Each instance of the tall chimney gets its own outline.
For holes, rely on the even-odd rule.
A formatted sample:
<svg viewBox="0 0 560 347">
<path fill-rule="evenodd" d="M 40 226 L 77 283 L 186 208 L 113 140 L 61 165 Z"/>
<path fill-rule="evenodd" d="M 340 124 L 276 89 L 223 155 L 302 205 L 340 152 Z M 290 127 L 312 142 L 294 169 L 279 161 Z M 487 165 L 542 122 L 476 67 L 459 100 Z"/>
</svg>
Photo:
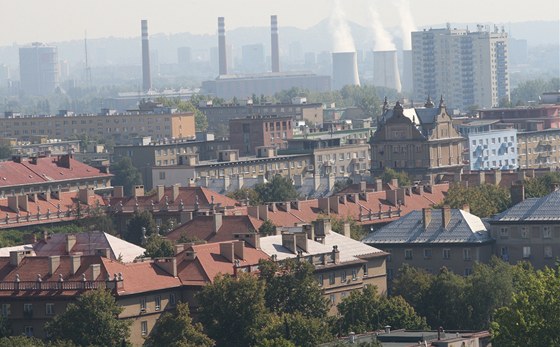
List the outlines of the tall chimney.
<svg viewBox="0 0 560 347">
<path fill-rule="evenodd" d="M 219 66 L 219 75 L 227 75 L 228 71 L 227 70 L 226 47 L 225 34 L 225 24 L 224 17 L 218 17 L 218 44 Z"/>
<path fill-rule="evenodd" d="M 444 205 L 441 211 L 442 211 L 442 226 L 445 230 L 446 229 L 450 221 L 451 217 L 451 209 L 449 205 Z"/>
<path fill-rule="evenodd" d="M 278 27 L 277 20 L 277 15 L 271 15 L 271 58 L 272 72 L 280 72 L 279 53 Z"/>
<path fill-rule="evenodd" d="M 151 81 L 150 62 L 149 39 L 148 38 L 148 24 L 147 20 L 141 20 L 141 25 L 142 47 L 142 62 L 143 84 L 143 90 L 148 91 L 151 89 L 152 85 Z"/>
</svg>

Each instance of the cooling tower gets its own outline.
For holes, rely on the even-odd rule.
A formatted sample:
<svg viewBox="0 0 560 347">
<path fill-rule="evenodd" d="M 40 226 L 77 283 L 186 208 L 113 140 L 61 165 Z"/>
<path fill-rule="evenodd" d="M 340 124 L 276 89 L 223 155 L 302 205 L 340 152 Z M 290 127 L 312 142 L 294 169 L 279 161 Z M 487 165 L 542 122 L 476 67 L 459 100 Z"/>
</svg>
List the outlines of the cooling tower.
<svg viewBox="0 0 560 347">
<path fill-rule="evenodd" d="M 403 72 L 401 80 L 402 84 L 402 89 L 406 92 L 413 92 L 412 63 L 412 50 L 403 50 Z"/>
<path fill-rule="evenodd" d="M 227 70 L 226 47 L 225 32 L 225 24 L 224 17 L 218 17 L 218 44 L 219 66 L 219 75 L 227 75 L 228 71 Z"/>
<path fill-rule="evenodd" d="M 338 90 L 347 85 L 360 85 L 358 73 L 357 62 L 357 57 L 356 52 L 332 52 L 333 78 L 333 90 Z"/>
<path fill-rule="evenodd" d="M 141 20 L 141 27 L 142 49 L 142 64 L 143 86 L 143 90 L 148 91 L 151 89 L 152 85 L 151 81 L 150 62 L 149 39 L 148 38 L 148 24 L 147 20 Z"/>
<path fill-rule="evenodd" d="M 397 61 L 397 52 L 393 50 L 391 51 L 373 51 L 374 59 L 374 69 L 373 80 L 374 86 L 384 87 L 394 89 L 401 93 L 401 84 Z"/>
<path fill-rule="evenodd" d="M 272 72 L 280 72 L 279 57 L 279 46 L 278 33 L 277 16 L 272 14 L 271 19 L 271 58 Z"/>
</svg>

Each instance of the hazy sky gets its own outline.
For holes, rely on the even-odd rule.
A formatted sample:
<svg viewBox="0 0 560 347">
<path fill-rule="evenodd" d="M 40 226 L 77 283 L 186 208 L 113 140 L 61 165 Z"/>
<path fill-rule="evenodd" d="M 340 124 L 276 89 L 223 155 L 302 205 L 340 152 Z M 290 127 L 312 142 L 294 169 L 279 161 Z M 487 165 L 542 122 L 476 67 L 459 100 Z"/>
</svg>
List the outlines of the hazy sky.
<svg viewBox="0 0 560 347">
<path fill-rule="evenodd" d="M 186 32 L 215 34 L 218 16 L 226 16 L 226 30 L 242 26 L 268 26 L 270 14 L 278 14 L 279 26 L 291 26 L 306 28 L 331 15 L 336 0 L 128 0 L 2 0 L 0 15 L 0 45 L 9 45 L 15 42 L 24 44 L 35 41 L 49 42 L 82 39 L 86 29 L 89 38 L 139 36 L 141 19 L 149 19 L 149 34 Z M 536 20 L 559 20 L 559 0 L 394 0 L 340 0 L 340 6 L 349 20 L 371 27 L 371 12 L 369 8 L 373 6 L 384 26 L 397 26 L 399 19 L 396 3 L 409 4 L 415 26 L 443 23 L 486 22 L 503 23 Z"/>
</svg>

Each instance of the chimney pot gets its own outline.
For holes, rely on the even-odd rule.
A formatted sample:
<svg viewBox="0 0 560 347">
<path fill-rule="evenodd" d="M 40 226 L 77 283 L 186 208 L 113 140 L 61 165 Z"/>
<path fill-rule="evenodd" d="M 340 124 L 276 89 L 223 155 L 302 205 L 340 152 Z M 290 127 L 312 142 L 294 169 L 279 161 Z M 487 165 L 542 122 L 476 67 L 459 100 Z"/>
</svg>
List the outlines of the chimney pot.
<svg viewBox="0 0 560 347">
<path fill-rule="evenodd" d="M 449 205 L 445 205 L 442 209 L 442 227 L 446 229 L 450 221 L 451 217 L 451 209 Z"/>
</svg>

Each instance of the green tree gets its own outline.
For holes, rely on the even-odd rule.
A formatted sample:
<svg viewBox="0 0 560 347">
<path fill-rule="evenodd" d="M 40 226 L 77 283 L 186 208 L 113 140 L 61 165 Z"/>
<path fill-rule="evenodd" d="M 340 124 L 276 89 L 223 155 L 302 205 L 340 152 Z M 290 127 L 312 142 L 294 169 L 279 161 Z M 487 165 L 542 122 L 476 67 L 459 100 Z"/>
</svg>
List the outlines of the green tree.
<svg viewBox="0 0 560 347">
<path fill-rule="evenodd" d="M 157 234 L 151 234 L 147 239 L 145 246 L 146 252 L 143 254 L 147 257 L 153 258 L 170 257 L 174 256 L 174 248 L 172 242 L 168 240 Z"/>
<path fill-rule="evenodd" d="M 165 346 L 174 347 L 209 347 L 214 346 L 215 342 L 203 333 L 201 323 L 193 323 L 190 314 L 189 308 L 187 303 L 181 303 L 177 305 L 176 310 L 172 313 L 166 313 L 159 318 L 152 332 L 145 342 L 144 346 L 149 347 Z"/>
<path fill-rule="evenodd" d="M 468 328 L 468 321 L 464 319 L 468 314 L 465 302 L 466 281 L 464 277 L 455 274 L 444 267 L 440 271 L 432 283 L 424 298 L 426 305 L 426 318 L 429 325 L 435 327 L 442 326 L 447 329 L 464 329 Z"/>
<path fill-rule="evenodd" d="M 355 240 L 361 241 L 367 234 L 367 231 L 360 225 L 351 217 L 347 216 L 346 218 L 341 217 L 337 218 L 331 217 L 331 227 L 332 231 L 340 234 L 344 234 L 344 224 L 348 222 L 350 229 L 350 237 Z"/>
<path fill-rule="evenodd" d="M 452 208 L 462 208 L 467 203 L 470 207 L 470 212 L 475 215 L 482 218 L 491 216 L 507 209 L 511 204 L 511 198 L 508 190 L 499 186 L 488 184 L 484 184 L 474 187 L 465 187 L 455 183 L 448 191 L 442 205 L 448 205 Z"/>
<path fill-rule="evenodd" d="M 526 198 L 541 197 L 549 194 L 560 182 L 560 172 L 549 172 L 544 175 L 537 177 L 524 179 L 524 183 L 525 193 Z"/>
<path fill-rule="evenodd" d="M 0 338 L 0 347 L 44 347 L 45 345 L 42 341 L 36 338 L 24 336 L 8 336 Z"/>
<path fill-rule="evenodd" d="M 12 331 L 11 327 L 11 323 L 8 319 L 8 318 L 4 316 L 0 316 L 0 337 L 6 337 L 11 335 Z"/>
<path fill-rule="evenodd" d="M 525 346 L 560 346 L 560 295 L 560 276 L 555 270 L 548 268 L 534 272 L 528 272 L 526 281 L 519 291 L 512 295 L 511 305 L 500 308 L 496 311 L 494 320 L 491 325 L 492 345 L 497 347 L 506 346 L 518 347 Z"/>
<path fill-rule="evenodd" d="M 282 343 L 290 342 L 293 346 L 304 347 L 313 347 L 319 344 L 328 342 L 333 340 L 334 336 L 330 332 L 331 328 L 330 328 L 328 320 L 321 318 L 304 316 L 304 315 L 298 312 L 291 314 L 283 314 L 280 318 L 267 339 L 267 341 L 282 341 Z M 275 337 L 271 340 L 271 335 Z M 280 344 L 283 346 L 286 344 Z"/>
<path fill-rule="evenodd" d="M 293 184 L 293 181 L 288 177 L 284 177 L 279 175 L 275 175 L 270 181 L 266 183 L 262 183 L 255 185 L 254 190 L 258 195 L 260 201 L 265 202 L 269 202 L 288 201 L 297 199 L 299 195 Z"/>
<path fill-rule="evenodd" d="M 135 185 L 142 185 L 142 177 L 138 169 L 132 165 L 132 160 L 128 157 L 124 157 L 121 159 L 111 167 L 111 170 L 115 176 L 113 178 L 111 183 L 115 186 L 123 186 L 125 195 L 131 195 Z"/>
<path fill-rule="evenodd" d="M 275 235 L 276 233 L 276 226 L 268 219 L 267 218 L 259 228 L 258 233 L 262 236 L 268 236 Z"/>
<path fill-rule="evenodd" d="M 273 312 L 279 314 L 286 313 L 290 314 L 295 313 L 299 313 L 306 317 L 310 317 L 325 318 L 329 308 L 329 304 L 327 299 L 323 297 L 321 289 L 313 274 L 315 269 L 312 264 L 294 259 L 289 259 L 282 262 L 275 262 L 267 260 L 262 260 L 259 262 L 260 276 L 260 280 L 265 282 L 265 302 L 267 307 Z"/>
<path fill-rule="evenodd" d="M 381 177 L 382 181 L 385 183 L 390 183 L 392 179 L 397 179 L 400 187 L 406 186 L 410 186 L 411 185 L 411 181 L 408 175 L 404 172 L 399 172 L 393 169 L 389 168 L 386 167 Z"/>
<path fill-rule="evenodd" d="M 155 221 L 150 211 L 144 211 L 140 212 L 138 211 L 134 213 L 132 218 L 128 221 L 127 226 L 126 233 L 124 237 L 126 241 L 131 242 L 135 244 L 140 245 L 145 241 L 144 236 L 147 237 L 157 232 L 157 227 Z M 145 235 L 143 234 L 145 229 Z"/>
<path fill-rule="evenodd" d="M 253 189 L 251 188 L 243 187 L 241 188 L 236 190 L 232 192 L 227 193 L 226 196 L 239 201 L 248 201 L 248 204 L 252 206 L 260 204 L 261 201 L 260 201 L 258 193 Z"/>
<path fill-rule="evenodd" d="M 401 296 L 408 302 L 422 315 L 426 316 L 426 308 L 424 300 L 434 280 L 434 276 L 425 271 L 425 270 L 413 267 L 408 264 L 403 264 L 393 282 L 392 287 L 392 293 L 396 296 Z"/>
<path fill-rule="evenodd" d="M 178 110 L 182 112 L 190 112 L 194 114 L 195 118 L 195 127 L 196 131 L 206 131 L 208 128 L 208 123 L 207 116 L 199 110 L 193 102 L 195 102 L 206 98 L 193 98 L 189 101 L 182 100 L 179 98 L 164 98 L 162 97 L 155 100 L 164 104 L 163 105 L 170 107 L 174 107 Z"/>
<path fill-rule="evenodd" d="M 204 287 L 197 297 L 199 304 L 199 319 L 210 338 L 214 339 L 218 346 L 237 346 L 241 347 L 252 346 L 262 339 L 262 332 L 269 324 L 271 317 L 265 306 L 264 293 L 265 284 L 250 274 L 241 273 L 236 277 L 219 275 L 215 278 L 213 283 Z"/>
<path fill-rule="evenodd" d="M 538 101 L 540 97 L 544 92 L 557 91 L 560 89 L 560 78 L 553 78 L 549 80 L 538 79 L 525 81 L 521 83 L 515 88 L 511 92 L 511 100 L 513 104 L 520 105 L 526 105 L 530 101 Z"/>
<path fill-rule="evenodd" d="M 353 183 L 352 179 L 348 178 L 345 179 L 337 180 L 334 185 L 333 190 L 333 194 L 336 194 L 349 187 L 353 184 Z"/>
<path fill-rule="evenodd" d="M 12 154 L 12 149 L 10 146 L 6 145 L 2 145 L 1 147 L 0 145 L 0 159 L 7 159 L 11 158 Z"/>
<path fill-rule="evenodd" d="M 76 303 L 71 303 L 67 306 L 66 311 L 58 315 L 51 321 L 46 324 L 45 329 L 53 340 L 68 340 L 79 346 L 118 346 L 129 337 L 129 328 L 131 321 L 118 319 L 118 315 L 123 311 L 122 307 L 118 306 L 114 298 L 109 291 L 101 289 L 87 292 L 81 295 L 78 299 Z"/>
</svg>

